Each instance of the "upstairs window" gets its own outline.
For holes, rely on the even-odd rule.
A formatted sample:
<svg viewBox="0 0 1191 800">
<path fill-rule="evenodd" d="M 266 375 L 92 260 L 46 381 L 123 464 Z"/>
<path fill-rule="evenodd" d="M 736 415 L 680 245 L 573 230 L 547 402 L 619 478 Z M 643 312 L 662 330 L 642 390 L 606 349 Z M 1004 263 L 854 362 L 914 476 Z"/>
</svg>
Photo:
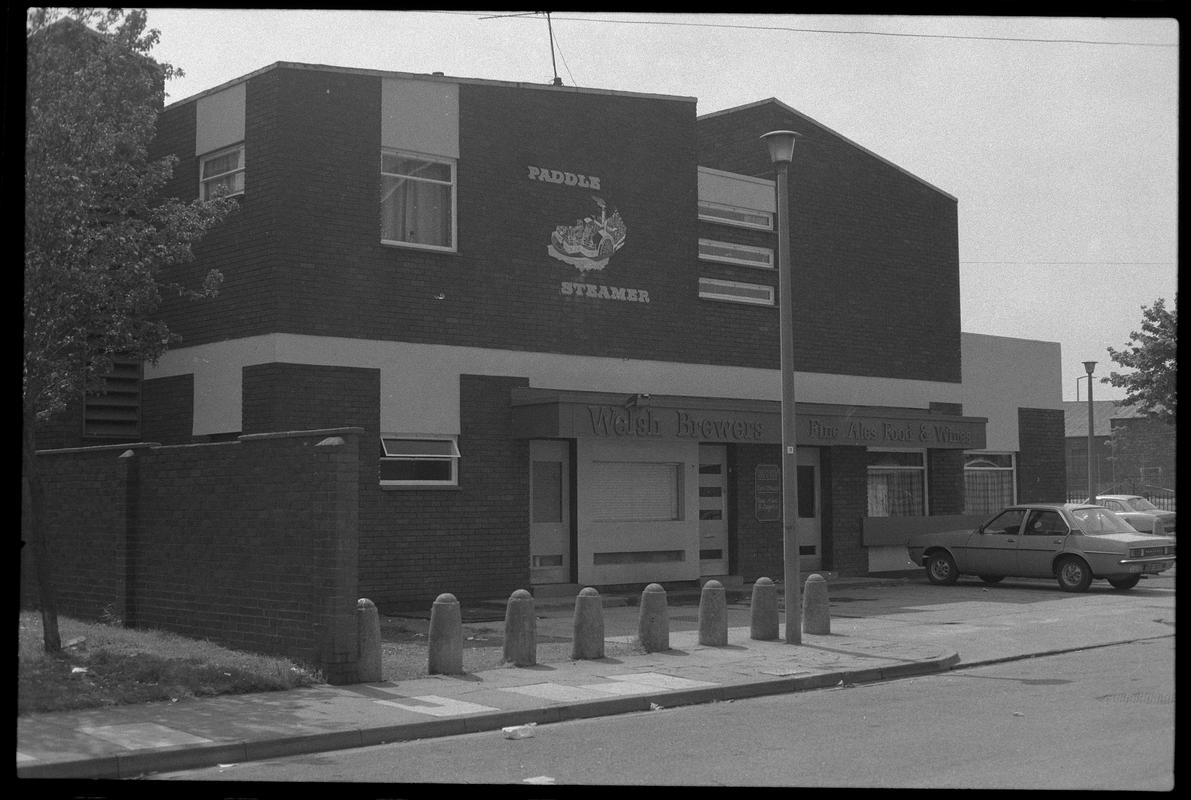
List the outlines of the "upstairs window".
<svg viewBox="0 0 1191 800">
<path fill-rule="evenodd" d="M 458 486 L 458 463 L 460 454 L 455 437 L 437 437 L 410 435 L 382 435 L 379 469 L 379 482 L 382 487 L 404 487 L 408 488 Z"/>
<path fill-rule="evenodd" d="M 390 150 L 381 150 L 381 239 L 383 243 L 452 251 L 456 250 L 455 237 L 455 195 L 456 173 L 454 160 Z"/>
<path fill-rule="evenodd" d="M 241 143 L 234 146 L 216 151 L 200 158 L 200 197 L 204 201 L 221 197 L 241 196 L 244 192 L 245 169 L 244 164 L 244 145 Z"/>
</svg>

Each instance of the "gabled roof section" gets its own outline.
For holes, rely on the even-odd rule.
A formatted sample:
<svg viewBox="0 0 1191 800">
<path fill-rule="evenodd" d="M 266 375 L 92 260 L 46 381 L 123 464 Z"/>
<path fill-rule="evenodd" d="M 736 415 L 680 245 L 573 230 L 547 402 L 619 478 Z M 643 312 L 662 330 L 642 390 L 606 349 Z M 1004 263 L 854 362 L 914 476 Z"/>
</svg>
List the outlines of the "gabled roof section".
<svg viewBox="0 0 1191 800">
<path fill-rule="evenodd" d="M 897 164 L 862 146 L 831 128 L 808 116 L 776 98 L 771 97 L 765 99 L 730 108 L 699 115 L 696 119 L 696 124 L 700 120 L 737 113 L 746 110 L 770 104 L 775 105 L 830 133 L 843 141 L 899 171 L 918 182 L 958 203 L 958 198 L 923 179 Z"/>
<path fill-rule="evenodd" d="M 194 100 L 276 69 L 293 69 L 396 78 L 411 80 L 477 85 L 497 86 L 548 91 L 558 93 L 571 93 L 643 98 L 697 103 L 696 97 L 655 94 L 557 85 L 447 76 L 441 73 L 414 73 L 295 62 L 279 61 L 188 97 L 172 102 L 167 107 Z"/>
</svg>

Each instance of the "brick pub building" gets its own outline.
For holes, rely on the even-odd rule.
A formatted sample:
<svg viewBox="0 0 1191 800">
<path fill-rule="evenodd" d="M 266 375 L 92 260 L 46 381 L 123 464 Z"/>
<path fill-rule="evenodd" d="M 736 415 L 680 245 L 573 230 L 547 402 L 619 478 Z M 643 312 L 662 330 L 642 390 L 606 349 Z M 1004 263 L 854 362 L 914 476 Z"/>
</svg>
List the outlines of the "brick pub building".
<svg viewBox="0 0 1191 800">
<path fill-rule="evenodd" d="M 169 276 L 194 285 L 213 266 L 225 276 L 220 295 L 209 302 L 167 301 L 162 313 L 182 340 L 155 365 L 133 365 L 107 396 L 86 399 L 78 415 L 40 433 L 43 448 L 72 448 L 142 442 L 171 446 L 256 440 L 253 435 L 331 429 L 360 429 L 352 515 L 359 593 L 384 609 L 427 608 L 441 591 L 468 601 L 506 597 L 513 589 L 570 593 L 578 588 L 781 577 L 779 313 L 794 314 L 798 398 L 799 532 L 803 568 L 863 576 L 907 569 L 903 541 L 909 531 L 948 527 L 1016 500 L 1063 500 L 1065 485 L 1059 345 L 961 333 L 957 199 L 774 99 L 698 116 L 694 98 L 278 63 L 163 109 L 155 154 L 179 157 L 169 191 L 182 199 L 222 190 L 238 196 L 239 211 L 197 248 L 198 260 Z M 778 308 L 773 168 L 759 135 L 784 128 L 801 132 L 790 174 L 794 309 Z M 294 447 L 251 468 L 278 487 L 278 504 L 294 493 L 287 476 Z M 226 536 L 251 542 L 255 521 L 245 518 L 226 527 Z M 220 491 L 218 475 L 192 486 L 196 497 Z M 252 559 L 284 558 L 287 554 L 247 550 Z"/>
</svg>

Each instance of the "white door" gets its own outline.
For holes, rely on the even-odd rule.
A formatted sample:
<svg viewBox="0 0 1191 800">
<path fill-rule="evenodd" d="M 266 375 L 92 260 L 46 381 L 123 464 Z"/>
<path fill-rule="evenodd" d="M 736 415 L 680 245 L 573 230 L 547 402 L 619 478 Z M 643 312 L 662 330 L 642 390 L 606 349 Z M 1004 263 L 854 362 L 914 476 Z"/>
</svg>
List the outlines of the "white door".
<svg viewBox="0 0 1191 800">
<path fill-rule="evenodd" d="M 568 441 L 532 440 L 530 444 L 530 573 L 531 584 L 565 583 L 570 580 L 571 555 L 570 550 L 570 462 Z"/>
<path fill-rule="evenodd" d="M 818 448 L 804 447 L 797 450 L 797 475 L 798 515 L 796 529 L 800 558 L 799 565 L 801 571 L 805 573 L 822 569 L 820 459 L 820 452 Z"/>
<path fill-rule="evenodd" d="M 726 447 L 722 445 L 699 445 L 699 497 L 700 575 L 705 576 L 721 576 L 728 574 L 728 528 Z"/>
</svg>

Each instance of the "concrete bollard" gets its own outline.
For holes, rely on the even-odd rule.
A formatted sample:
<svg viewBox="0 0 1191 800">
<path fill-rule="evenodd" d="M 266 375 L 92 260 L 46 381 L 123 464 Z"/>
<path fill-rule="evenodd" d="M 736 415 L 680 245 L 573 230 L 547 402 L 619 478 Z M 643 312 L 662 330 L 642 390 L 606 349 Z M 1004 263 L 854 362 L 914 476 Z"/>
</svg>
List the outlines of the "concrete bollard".
<svg viewBox="0 0 1191 800">
<path fill-rule="evenodd" d="M 760 577 L 755 581 L 752 593 L 750 638 L 756 640 L 776 640 L 779 636 L 779 618 L 776 587 L 773 581 L 767 577 Z"/>
<path fill-rule="evenodd" d="M 803 599 L 803 632 L 813 634 L 830 634 L 830 613 L 826 578 L 816 573 L 809 576 L 804 584 Z"/>
<path fill-rule="evenodd" d="M 604 635 L 603 602 L 596 589 L 588 587 L 581 590 L 576 597 L 573 625 L 573 637 L 572 660 L 589 660 L 604 658 Z"/>
<path fill-rule="evenodd" d="M 382 682 L 381 637 L 378 610 L 373 602 L 365 597 L 357 601 L 356 611 L 359 661 L 358 666 L 358 678 L 360 683 Z"/>
<path fill-rule="evenodd" d="M 647 652 L 670 650 L 666 593 L 662 586 L 652 582 L 642 591 L 639 616 L 639 643 Z"/>
<path fill-rule="evenodd" d="M 455 596 L 449 592 L 438 595 L 432 606 L 428 638 L 428 674 L 441 674 L 454 675 L 463 673 L 461 608 Z"/>
<path fill-rule="evenodd" d="M 721 582 L 713 579 L 706 582 L 701 591 L 698 616 L 699 628 L 699 644 L 707 646 L 727 646 L 726 592 Z"/>
<path fill-rule="evenodd" d="M 507 603 L 504 630 L 503 661 L 511 663 L 516 666 L 532 666 L 536 664 L 536 620 L 533 597 L 529 592 L 523 589 L 518 589 L 511 594 Z"/>
</svg>

